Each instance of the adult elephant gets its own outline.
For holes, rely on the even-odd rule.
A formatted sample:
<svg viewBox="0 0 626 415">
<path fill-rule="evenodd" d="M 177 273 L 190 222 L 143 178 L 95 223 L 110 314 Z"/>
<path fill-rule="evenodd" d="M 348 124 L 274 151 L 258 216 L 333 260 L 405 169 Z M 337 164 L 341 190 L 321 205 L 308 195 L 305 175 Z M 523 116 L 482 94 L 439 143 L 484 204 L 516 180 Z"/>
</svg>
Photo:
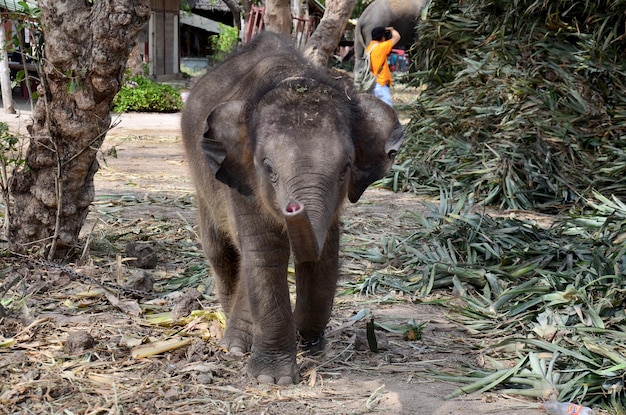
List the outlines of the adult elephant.
<svg viewBox="0 0 626 415">
<path fill-rule="evenodd" d="M 416 36 L 415 27 L 422 10 L 429 0 L 374 0 L 364 11 L 357 22 L 354 39 L 355 75 L 360 66 L 365 48 L 372 39 L 371 36 L 372 29 L 379 26 L 384 27 L 392 26 L 398 31 L 401 36 L 401 40 L 395 47 L 410 47 L 414 41 Z"/>
</svg>

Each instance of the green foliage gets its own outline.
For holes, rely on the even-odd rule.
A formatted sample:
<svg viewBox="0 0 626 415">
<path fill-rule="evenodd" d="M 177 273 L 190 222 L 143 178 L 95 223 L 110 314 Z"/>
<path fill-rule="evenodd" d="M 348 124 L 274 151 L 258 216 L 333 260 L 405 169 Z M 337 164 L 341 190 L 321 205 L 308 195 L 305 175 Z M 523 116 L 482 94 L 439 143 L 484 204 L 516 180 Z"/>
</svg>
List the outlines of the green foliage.
<svg viewBox="0 0 626 415">
<path fill-rule="evenodd" d="M 558 1 L 529 0 L 514 2 L 501 0 L 469 2 L 453 1 L 433 2 L 428 20 L 420 22 L 415 65 L 423 71 L 413 82 L 427 82 L 428 88 L 410 109 L 412 121 L 407 128 L 407 141 L 400 159 L 405 163 L 401 172 L 396 168 L 394 179 L 396 184 L 407 189 L 427 193 L 451 186 L 459 192 L 473 192 L 482 203 L 515 209 L 537 209 L 551 212 L 570 207 L 593 189 L 607 195 L 626 196 L 626 49 L 622 40 L 626 23 L 626 3 L 617 0 L 597 2 L 564 0 Z"/>
<path fill-rule="evenodd" d="M 19 137 L 10 132 L 8 124 L 4 122 L 0 122 L 0 189 L 2 193 L 2 197 L 7 204 L 9 184 L 11 169 L 21 166 L 24 162 L 21 150 Z"/>
<path fill-rule="evenodd" d="M 191 12 L 191 7 L 188 0 L 181 0 L 180 3 L 180 10 L 185 11 Z"/>
<path fill-rule="evenodd" d="M 222 60 L 236 48 L 238 40 L 238 28 L 219 23 L 220 32 L 219 35 L 210 37 L 210 43 L 213 53 L 214 60 L 218 61 Z"/>
<path fill-rule="evenodd" d="M 18 154 L 20 149 L 18 148 L 19 140 L 17 136 L 10 132 L 8 124 L 4 122 L 0 122 L 0 165 L 5 166 L 17 166 L 23 164 L 23 159 Z"/>
<path fill-rule="evenodd" d="M 4 122 L 0 122 L 0 197 L 4 205 L 4 216 L 3 233 L 5 236 L 8 229 L 9 219 L 9 204 L 11 203 L 10 190 L 12 176 L 14 172 L 18 167 L 22 166 L 25 162 L 22 151 L 22 144 L 18 136 L 10 132 L 8 124 Z"/>
<path fill-rule="evenodd" d="M 18 16 L 22 19 L 26 18 L 39 19 L 41 16 L 41 12 L 39 8 L 36 4 L 30 4 L 25 1 L 18 1 L 17 4 L 18 6 L 15 11 L 11 13 L 12 17 Z"/>
<path fill-rule="evenodd" d="M 176 112 L 182 109 L 183 104 L 179 90 L 169 85 L 155 82 L 143 76 L 131 76 L 126 79 L 124 84 L 112 102 L 112 107 L 114 112 L 119 113 L 131 111 L 142 112 Z"/>
</svg>

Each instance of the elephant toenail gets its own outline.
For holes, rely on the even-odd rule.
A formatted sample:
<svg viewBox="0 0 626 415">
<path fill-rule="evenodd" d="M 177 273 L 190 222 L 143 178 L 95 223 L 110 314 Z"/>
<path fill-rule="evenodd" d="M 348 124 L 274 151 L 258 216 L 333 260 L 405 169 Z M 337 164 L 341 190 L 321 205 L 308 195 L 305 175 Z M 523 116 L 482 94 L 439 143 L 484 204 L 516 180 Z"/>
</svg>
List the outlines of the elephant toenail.
<svg viewBox="0 0 626 415">
<path fill-rule="evenodd" d="M 257 377 L 257 381 L 261 384 L 273 384 L 275 383 L 274 378 L 273 376 L 265 375 L 260 375 Z"/>
<path fill-rule="evenodd" d="M 292 377 L 288 376 L 282 376 L 277 383 L 279 385 L 284 386 L 293 385 L 294 383 Z"/>
<path fill-rule="evenodd" d="M 233 347 L 231 347 L 228 353 L 231 356 L 237 358 L 241 358 L 243 357 L 245 353 L 243 349 L 239 347 L 235 346 Z"/>
</svg>

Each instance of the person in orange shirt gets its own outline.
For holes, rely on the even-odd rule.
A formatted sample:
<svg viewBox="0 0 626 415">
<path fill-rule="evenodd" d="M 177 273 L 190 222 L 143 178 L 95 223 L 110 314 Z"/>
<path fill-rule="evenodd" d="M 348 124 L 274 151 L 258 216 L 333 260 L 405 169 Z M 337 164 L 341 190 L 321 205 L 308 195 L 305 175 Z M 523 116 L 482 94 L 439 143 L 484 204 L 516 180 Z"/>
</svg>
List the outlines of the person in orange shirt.
<svg viewBox="0 0 626 415">
<path fill-rule="evenodd" d="M 387 60 L 388 55 L 390 54 L 394 45 L 396 45 L 401 38 L 399 33 L 392 27 L 377 27 L 372 30 L 372 40 L 366 48 L 366 52 L 371 51 L 371 66 L 370 70 L 377 76 L 377 81 L 373 91 L 374 95 L 391 106 L 392 104 L 390 88 L 392 81 L 391 72 Z"/>
</svg>

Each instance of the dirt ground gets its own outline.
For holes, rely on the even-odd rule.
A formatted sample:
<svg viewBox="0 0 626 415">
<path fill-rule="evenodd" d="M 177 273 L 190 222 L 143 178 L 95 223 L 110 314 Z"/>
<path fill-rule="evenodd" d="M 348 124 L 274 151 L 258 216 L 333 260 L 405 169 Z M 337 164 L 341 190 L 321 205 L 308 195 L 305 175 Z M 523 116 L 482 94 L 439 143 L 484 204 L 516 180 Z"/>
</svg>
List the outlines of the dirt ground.
<svg viewBox="0 0 626 415">
<path fill-rule="evenodd" d="M 496 393 L 471 394 L 447 401 L 443 398 L 459 386 L 427 377 L 434 372 L 458 373 L 462 366 L 479 362 L 481 342 L 470 337 L 463 328 L 452 322 L 435 300 L 453 301 L 451 292 L 439 292 L 426 300 L 385 293 L 368 296 L 347 292 L 349 284 L 373 272 L 377 266 L 342 255 L 343 273 L 329 329 L 327 350 L 321 357 L 299 357 L 301 383 L 290 387 L 260 386 L 244 375 L 244 361 L 229 358 L 216 344 L 219 329 L 208 316 L 218 316 L 219 305 L 210 294 L 210 277 L 183 276 L 184 270 L 204 264 L 196 233 L 193 192 L 180 139 L 179 114 L 123 114 L 113 120 L 120 123 L 111 130 L 102 149 L 101 168 L 96 177 L 97 196 L 82 235 L 86 246 L 82 263 L 68 265 L 71 269 L 99 280 L 120 283 L 136 275 L 151 274 L 157 287 L 172 295 L 154 300 L 107 297 L 97 287 L 73 279 L 64 272 L 26 261 L 5 265 L 1 279 L 20 274 L 25 278 L 11 292 L 16 301 L 7 305 L 8 316 L 0 319 L 0 341 L 14 339 L 12 346 L 0 348 L 0 414 L 321 414 L 407 414 L 430 415 L 471 414 L 533 415 L 542 413 L 537 402 Z M 346 208 L 344 247 L 368 243 L 361 237 L 410 233 L 412 222 L 402 213 L 422 206 L 416 197 L 373 188 L 367 190 L 359 203 Z M 421 339 L 411 340 L 387 333 L 388 347 L 378 353 L 356 349 L 354 340 L 372 317 L 378 322 L 397 323 L 413 321 L 425 324 Z M 205 289 L 205 297 L 194 303 L 205 312 L 178 325 L 161 326 L 149 322 L 148 313 L 170 311 L 181 297 L 185 284 Z M 124 247 L 127 242 L 147 242 L 155 249 L 158 259 L 155 269 L 140 271 L 126 263 Z M 141 345 L 165 340 L 180 341 L 182 346 L 148 357 L 136 356 Z M 70 337 L 76 332 L 89 334 L 93 340 L 84 349 L 70 349 Z M 29 114 L 25 110 L 19 118 L 0 113 L 0 119 L 15 128 L 23 128 Z M 140 306 L 141 314 L 134 314 L 132 306 Z M 367 310 L 368 317 L 357 318 Z"/>
</svg>

